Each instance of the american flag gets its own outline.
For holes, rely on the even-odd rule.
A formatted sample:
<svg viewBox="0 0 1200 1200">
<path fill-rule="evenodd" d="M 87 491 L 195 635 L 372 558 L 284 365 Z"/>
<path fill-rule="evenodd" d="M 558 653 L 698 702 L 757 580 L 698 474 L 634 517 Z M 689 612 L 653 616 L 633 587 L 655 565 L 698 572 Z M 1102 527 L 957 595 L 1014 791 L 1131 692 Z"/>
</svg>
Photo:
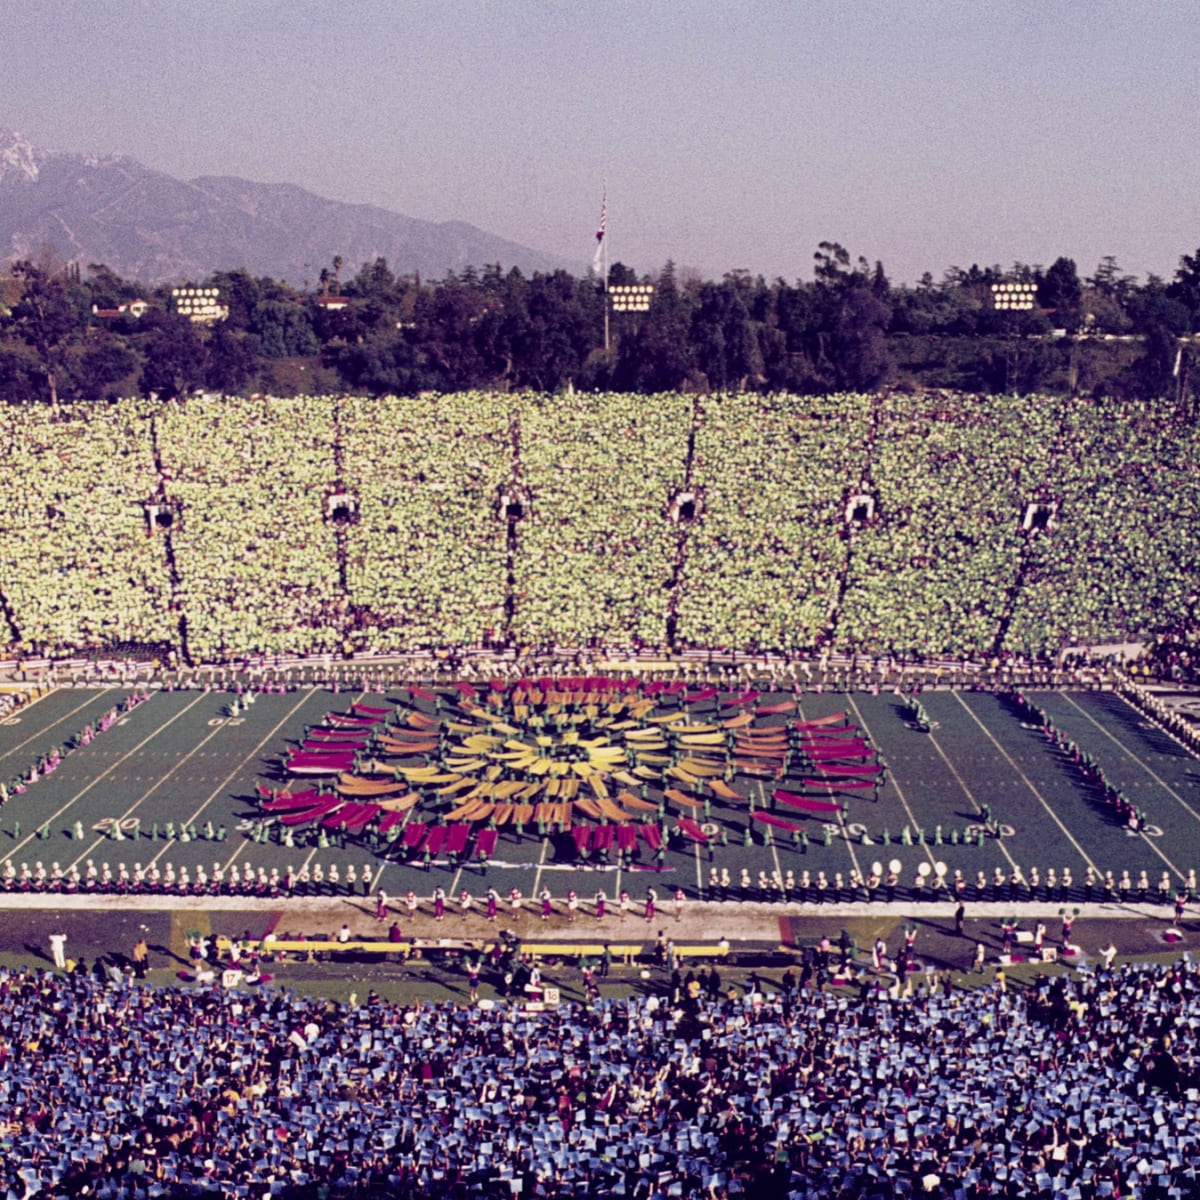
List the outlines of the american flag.
<svg viewBox="0 0 1200 1200">
<path fill-rule="evenodd" d="M 596 246 L 593 264 L 593 271 L 598 275 L 603 269 L 603 245 L 606 229 L 606 187 L 602 199 L 599 227 L 596 232 Z"/>
</svg>

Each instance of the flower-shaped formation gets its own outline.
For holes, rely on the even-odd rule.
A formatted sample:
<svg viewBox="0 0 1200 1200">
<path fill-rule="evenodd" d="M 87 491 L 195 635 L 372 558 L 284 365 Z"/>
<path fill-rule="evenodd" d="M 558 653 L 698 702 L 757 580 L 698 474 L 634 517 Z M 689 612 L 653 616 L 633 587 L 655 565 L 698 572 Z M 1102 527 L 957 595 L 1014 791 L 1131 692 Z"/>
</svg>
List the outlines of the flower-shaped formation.
<svg viewBox="0 0 1200 1200">
<path fill-rule="evenodd" d="M 289 773 L 340 771 L 336 796 L 322 796 L 319 805 L 279 819 L 298 825 L 312 819 L 344 829 L 395 829 L 412 808 L 433 809 L 447 826 L 487 823 L 488 827 L 573 827 L 584 817 L 603 826 L 662 821 L 668 804 L 674 811 L 673 823 L 696 841 L 708 840 L 696 819 L 718 818 L 712 806 L 747 812 L 760 822 L 798 833 L 797 815 L 833 815 L 842 809 L 834 793 L 878 787 L 881 768 L 864 762 L 875 753 L 845 721 L 844 713 L 807 722 L 769 720 L 796 710 L 794 699 L 760 705 L 757 691 L 722 697 L 716 688 L 634 679 L 589 677 L 457 685 L 453 691 L 408 687 L 408 710 L 353 706 L 350 714 L 330 714 L 330 731 L 315 730 L 288 763 Z M 766 804 L 761 781 L 771 781 L 770 806 L 790 809 L 787 817 L 755 807 L 752 796 Z M 740 776 L 755 782 L 750 796 L 732 786 Z M 268 803 L 293 805 L 293 799 L 276 797 Z"/>
<path fill-rule="evenodd" d="M 454 803 L 447 820 L 523 824 L 529 820 L 569 824 L 576 814 L 604 822 L 634 821 L 660 809 L 647 798 L 650 786 L 661 790 L 663 799 L 686 816 L 715 802 L 742 807 L 748 798 L 732 786 L 737 775 L 782 782 L 794 763 L 808 762 L 804 728 L 765 719 L 794 711 L 794 700 L 761 706 L 755 691 L 721 699 L 715 688 L 689 689 L 686 684 L 590 677 L 577 679 L 522 680 L 511 686 L 495 682 L 486 690 L 462 683 L 452 699 L 416 689 L 414 697 L 434 699 L 438 709 L 436 717 L 414 708 L 401 728 L 379 739 L 379 750 L 395 761 L 392 768 L 414 788 Z M 773 794 L 812 812 L 836 812 L 839 804 L 777 791 Z M 812 778 L 806 783 L 828 796 L 831 779 Z M 862 743 L 837 742 L 838 752 L 859 751 Z M 835 739 L 843 730 L 823 723 Z"/>
<path fill-rule="evenodd" d="M 637 794 L 677 762 L 677 727 L 694 730 L 688 719 L 683 688 L 646 695 L 637 681 L 591 678 L 576 680 L 527 680 L 510 687 L 497 683 L 483 691 L 463 683 L 451 700 L 414 689 L 414 698 L 434 697 L 439 708 L 437 717 L 414 708 L 401 727 L 379 738 L 379 749 L 397 774 L 426 795 L 456 802 L 447 819 L 522 824 L 529 820 L 569 822 L 576 811 L 597 820 L 628 820 L 659 807 Z M 711 766 L 714 774 L 725 774 L 724 763 Z M 714 726 L 703 725 L 710 737 Z"/>
<path fill-rule="evenodd" d="M 574 776 L 585 780 L 614 771 L 627 762 L 628 754 L 622 746 L 614 744 L 609 735 L 583 736 L 578 728 L 559 728 L 552 734 L 534 733 L 531 741 L 483 733 L 467 735 L 459 745 L 451 747 L 446 755 L 446 766 L 452 770 L 469 773 L 485 768 L 485 773 L 494 777 L 513 777 L 528 780 Z"/>
</svg>

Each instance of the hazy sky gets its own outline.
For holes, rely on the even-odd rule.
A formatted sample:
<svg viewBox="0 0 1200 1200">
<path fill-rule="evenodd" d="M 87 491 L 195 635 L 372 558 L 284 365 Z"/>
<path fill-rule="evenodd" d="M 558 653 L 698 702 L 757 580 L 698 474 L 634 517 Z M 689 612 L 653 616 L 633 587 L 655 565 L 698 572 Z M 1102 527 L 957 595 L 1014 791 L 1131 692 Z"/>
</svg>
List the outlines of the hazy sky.
<svg viewBox="0 0 1200 1200">
<path fill-rule="evenodd" d="M 0 122 L 48 149 L 125 154 L 182 178 L 214 173 L 295 183 L 327 197 L 374 204 L 429 220 L 462 219 L 507 239 L 589 262 L 606 179 L 610 256 L 651 271 L 668 259 L 714 276 L 734 268 L 810 280 L 816 243 L 835 239 L 906 283 L 950 267 L 1074 258 L 1084 276 L 1110 253 L 1130 275 L 1173 274 L 1180 256 L 1200 246 L 1200 75 L 1195 64 L 1200 8 L 1193 0 L 935 2 L 931 0 L 827 0 L 498 2 L 139 0 L 0 0 L 4 77 Z"/>
</svg>

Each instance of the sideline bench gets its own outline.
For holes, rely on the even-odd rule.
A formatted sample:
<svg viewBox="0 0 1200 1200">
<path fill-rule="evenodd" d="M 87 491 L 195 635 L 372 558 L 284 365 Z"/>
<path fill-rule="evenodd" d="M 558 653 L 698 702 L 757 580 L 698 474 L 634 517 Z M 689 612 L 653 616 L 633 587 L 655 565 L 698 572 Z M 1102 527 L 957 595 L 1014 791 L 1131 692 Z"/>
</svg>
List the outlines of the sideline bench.
<svg viewBox="0 0 1200 1200">
<path fill-rule="evenodd" d="M 246 947 L 266 956 L 279 953 L 300 954 L 312 956 L 318 954 L 353 954 L 376 955 L 403 954 L 407 957 L 413 954 L 429 958 L 429 952 L 473 952 L 486 953 L 492 949 L 493 943 L 479 943 L 464 939 L 416 938 L 394 942 L 384 939 L 352 939 L 345 941 L 324 937 L 309 939 L 295 939 L 247 940 Z M 216 940 L 217 952 L 227 955 L 234 939 L 220 934 Z"/>
<path fill-rule="evenodd" d="M 320 954 L 355 954 L 378 955 L 400 954 L 428 958 L 437 953 L 476 953 L 489 956 L 495 948 L 495 942 L 476 942 L 466 939 L 408 939 L 396 942 L 379 939 L 341 941 L 334 939 L 248 940 L 247 947 L 264 955 L 281 953 L 313 955 Z M 606 944 L 599 942 L 524 942 L 520 944 L 520 954 L 535 961 L 547 958 L 603 958 Z M 728 943 L 676 945 L 673 951 L 678 958 L 723 959 L 730 955 Z M 608 949 L 614 958 L 630 966 L 639 958 L 654 958 L 654 943 L 608 943 Z M 217 951 L 227 957 L 233 940 L 224 934 L 216 938 Z"/>
</svg>

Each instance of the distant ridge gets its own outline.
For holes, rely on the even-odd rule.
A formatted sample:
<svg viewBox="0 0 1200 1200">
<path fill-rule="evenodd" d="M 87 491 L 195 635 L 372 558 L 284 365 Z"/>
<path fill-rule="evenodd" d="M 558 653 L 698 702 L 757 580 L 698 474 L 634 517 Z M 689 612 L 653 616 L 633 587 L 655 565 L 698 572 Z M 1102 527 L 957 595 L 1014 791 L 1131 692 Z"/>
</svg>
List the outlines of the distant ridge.
<svg viewBox="0 0 1200 1200">
<path fill-rule="evenodd" d="M 124 156 L 101 157 L 39 149 L 17 133 L 0 128 L 0 261 L 33 257 L 49 243 L 63 260 L 106 264 L 121 277 L 149 284 L 201 279 L 214 271 L 244 268 L 253 275 L 286 280 L 293 286 L 315 285 L 319 271 L 340 254 L 348 275 L 382 256 L 395 274 L 418 272 L 429 279 L 496 262 L 528 272 L 564 268 L 578 272 L 582 266 L 506 240 L 459 221 L 441 223 L 418 220 L 376 206 L 349 204 L 323 198 L 292 184 L 264 184 L 223 176 L 181 181 Z"/>
</svg>

